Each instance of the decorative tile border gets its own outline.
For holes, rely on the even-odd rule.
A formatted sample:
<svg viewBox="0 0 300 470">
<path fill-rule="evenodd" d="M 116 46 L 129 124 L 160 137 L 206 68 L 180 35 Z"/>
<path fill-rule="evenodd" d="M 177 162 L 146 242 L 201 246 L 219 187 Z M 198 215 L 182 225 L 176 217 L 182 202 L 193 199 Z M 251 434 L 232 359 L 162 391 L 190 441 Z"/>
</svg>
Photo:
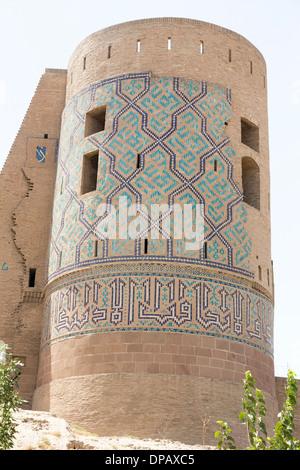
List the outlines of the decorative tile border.
<svg viewBox="0 0 300 470">
<path fill-rule="evenodd" d="M 273 334 L 273 308 L 271 302 L 263 296 L 251 290 L 244 285 L 217 276 L 176 273 L 161 273 L 153 264 L 153 273 L 140 272 L 136 269 L 126 270 L 129 265 L 124 264 L 119 270 L 124 272 L 115 273 L 87 274 L 78 279 L 74 274 L 67 277 L 61 286 L 58 281 L 47 294 L 45 319 L 42 343 L 43 347 L 53 342 L 79 335 L 102 332 L 125 331 L 168 331 L 187 334 L 199 334 L 220 337 L 254 346 L 272 356 L 273 350 L 272 338 Z"/>
</svg>

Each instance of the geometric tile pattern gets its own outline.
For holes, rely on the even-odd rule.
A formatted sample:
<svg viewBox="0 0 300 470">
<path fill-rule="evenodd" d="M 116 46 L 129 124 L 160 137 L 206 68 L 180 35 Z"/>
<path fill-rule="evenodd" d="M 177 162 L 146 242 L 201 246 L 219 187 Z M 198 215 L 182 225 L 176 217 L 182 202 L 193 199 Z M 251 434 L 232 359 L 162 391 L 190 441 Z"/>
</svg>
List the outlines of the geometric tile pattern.
<svg viewBox="0 0 300 470">
<path fill-rule="evenodd" d="M 273 351 L 272 337 L 273 325 L 273 314 L 272 305 L 264 296 L 250 291 L 246 286 L 240 285 L 234 280 L 210 277 L 208 273 L 201 276 L 153 272 L 150 277 L 147 273 L 125 271 L 127 266 L 123 266 L 124 271 L 121 275 L 112 273 L 93 274 L 83 279 L 75 279 L 53 290 L 46 299 L 45 324 L 42 341 L 43 347 L 54 341 L 78 335 L 102 332 L 138 330 L 149 331 L 166 331 L 215 336 L 249 344 L 271 355 Z"/>
<path fill-rule="evenodd" d="M 39 163 L 45 163 L 46 149 L 46 147 L 37 146 L 36 149 L 36 159 L 37 159 Z"/>
<path fill-rule="evenodd" d="M 231 97 L 230 90 L 204 82 L 177 79 L 154 79 L 148 72 L 111 78 L 94 84 L 77 94 L 68 104 L 64 112 L 60 140 L 48 274 L 49 280 L 54 279 L 58 274 L 69 273 L 78 268 L 102 264 L 129 261 L 140 262 L 151 261 L 173 263 L 185 263 L 216 268 L 253 277 L 253 273 L 248 269 L 252 243 L 246 230 L 247 214 L 240 190 L 233 179 L 233 166 L 235 162 L 235 153 L 226 134 L 226 121 L 231 117 Z M 185 240 L 176 240 L 172 237 L 175 226 L 171 225 L 171 237 L 167 240 L 151 240 L 147 233 L 142 234 L 144 238 L 149 238 L 149 249 L 147 254 L 143 253 L 140 240 L 99 241 L 98 254 L 95 258 L 94 243 L 99 237 L 97 207 L 103 203 L 115 204 L 120 195 L 126 195 L 133 204 L 143 204 L 149 208 L 151 203 L 184 204 L 204 204 L 204 231 L 208 257 L 204 257 L 203 249 L 192 251 L 186 249 Z M 97 190 L 80 196 L 80 189 L 83 155 L 94 150 L 99 150 Z M 90 109 L 106 104 L 106 119 L 105 130 L 84 139 L 84 125 L 85 115 Z M 137 167 L 137 154 L 141 164 Z"/>
</svg>

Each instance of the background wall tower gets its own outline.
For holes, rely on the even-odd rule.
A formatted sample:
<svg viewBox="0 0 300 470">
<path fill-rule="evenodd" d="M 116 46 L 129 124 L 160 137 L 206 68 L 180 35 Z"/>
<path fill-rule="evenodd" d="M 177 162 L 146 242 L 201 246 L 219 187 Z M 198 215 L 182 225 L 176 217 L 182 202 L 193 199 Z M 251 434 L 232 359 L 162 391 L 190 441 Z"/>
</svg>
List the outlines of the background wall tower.
<svg viewBox="0 0 300 470">
<path fill-rule="evenodd" d="M 78 46 L 70 60 L 67 77 L 66 106 L 63 113 L 54 199 L 47 285 L 45 291 L 45 307 L 38 380 L 33 403 L 35 409 L 49 410 L 99 433 L 173 438 L 190 443 L 200 442 L 202 419 L 209 418 L 208 440 L 212 440 L 217 418 L 235 422 L 240 408 L 241 386 L 245 370 L 250 369 L 267 398 L 270 422 L 277 413 L 273 359 L 273 282 L 270 246 L 270 196 L 266 68 L 264 59 L 256 48 L 240 35 L 214 25 L 187 19 L 165 18 L 130 22 L 108 28 L 91 35 Z M 125 239 L 103 240 L 99 230 L 99 204 L 111 204 L 116 207 L 121 195 L 134 204 L 204 204 L 204 244 L 198 251 L 186 249 L 186 240 L 176 240 L 171 222 L 171 238 L 154 240 L 146 231 L 139 240 Z M 117 229 L 125 229 L 121 211 L 120 224 Z M 129 223 L 135 218 L 129 212 Z"/>
<path fill-rule="evenodd" d="M 65 70 L 47 68 L 41 78 L 0 175 L 0 292 L 0 340 L 9 346 L 13 355 L 19 357 L 24 365 L 21 376 L 20 387 L 23 398 L 27 400 L 27 407 L 31 407 L 33 394 L 36 384 L 43 313 L 43 291 L 46 279 L 48 251 L 54 188 L 57 164 L 56 165 L 62 113 L 65 104 L 66 84 L 67 74 Z"/>
</svg>

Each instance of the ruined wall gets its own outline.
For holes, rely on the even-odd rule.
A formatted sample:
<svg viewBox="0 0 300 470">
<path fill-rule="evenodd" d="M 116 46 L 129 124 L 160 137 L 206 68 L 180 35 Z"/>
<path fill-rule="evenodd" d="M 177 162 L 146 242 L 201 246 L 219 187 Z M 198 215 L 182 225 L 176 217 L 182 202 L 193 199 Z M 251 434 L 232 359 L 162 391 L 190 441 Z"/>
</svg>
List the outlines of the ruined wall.
<svg viewBox="0 0 300 470">
<path fill-rule="evenodd" d="M 32 395 L 36 384 L 36 375 L 37 371 L 43 310 L 43 291 L 46 277 L 49 239 L 54 188 L 57 163 L 56 164 L 60 131 L 61 115 L 65 102 L 66 71 L 46 69 L 38 85 L 34 96 L 2 170 L 0 177 L 0 214 L 1 218 L 0 235 L 0 286 L 1 290 L 0 307 L 0 339 L 10 347 L 12 355 L 20 357 L 25 365 L 20 382 L 22 397 L 29 401 L 27 406 L 31 406 Z"/>
</svg>

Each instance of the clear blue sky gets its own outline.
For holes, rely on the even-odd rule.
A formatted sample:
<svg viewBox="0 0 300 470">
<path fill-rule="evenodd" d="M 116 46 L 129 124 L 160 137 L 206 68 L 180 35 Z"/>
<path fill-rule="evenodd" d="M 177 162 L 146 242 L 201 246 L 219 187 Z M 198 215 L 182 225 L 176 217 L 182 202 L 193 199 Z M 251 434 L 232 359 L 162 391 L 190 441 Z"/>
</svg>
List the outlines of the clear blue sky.
<svg viewBox="0 0 300 470">
<path fill-rule="evenodd" d="M 269 126 L 271 173 L 272 248 L 275 276 L 275 371 L 277 375 L 286 375 L 287 369 L 292 368 L 300 379 L 300 308 L 297 297 L 300 292 L 300 248 L 299 195 L 300 153 L 298 143 L 300 132 L 300 26 L 300 0 L 152 0 L 147 2 L 140 0 L 53 0 L 49 2 L 42 0 L 0 0 L 0 38 L 1 50 L 0 73 L 0 169 L 4 162 L 25 114 L 40 77 L 46 68 L 67 68 L 70 56 L 80 41 L 93 32 L 114 24 L 137 19 L 155 17 L 185 17 L 214 23 L 239 33 L 251 41 L 262 53 L 266 59 L 268 70 Z"/>
</svg>

